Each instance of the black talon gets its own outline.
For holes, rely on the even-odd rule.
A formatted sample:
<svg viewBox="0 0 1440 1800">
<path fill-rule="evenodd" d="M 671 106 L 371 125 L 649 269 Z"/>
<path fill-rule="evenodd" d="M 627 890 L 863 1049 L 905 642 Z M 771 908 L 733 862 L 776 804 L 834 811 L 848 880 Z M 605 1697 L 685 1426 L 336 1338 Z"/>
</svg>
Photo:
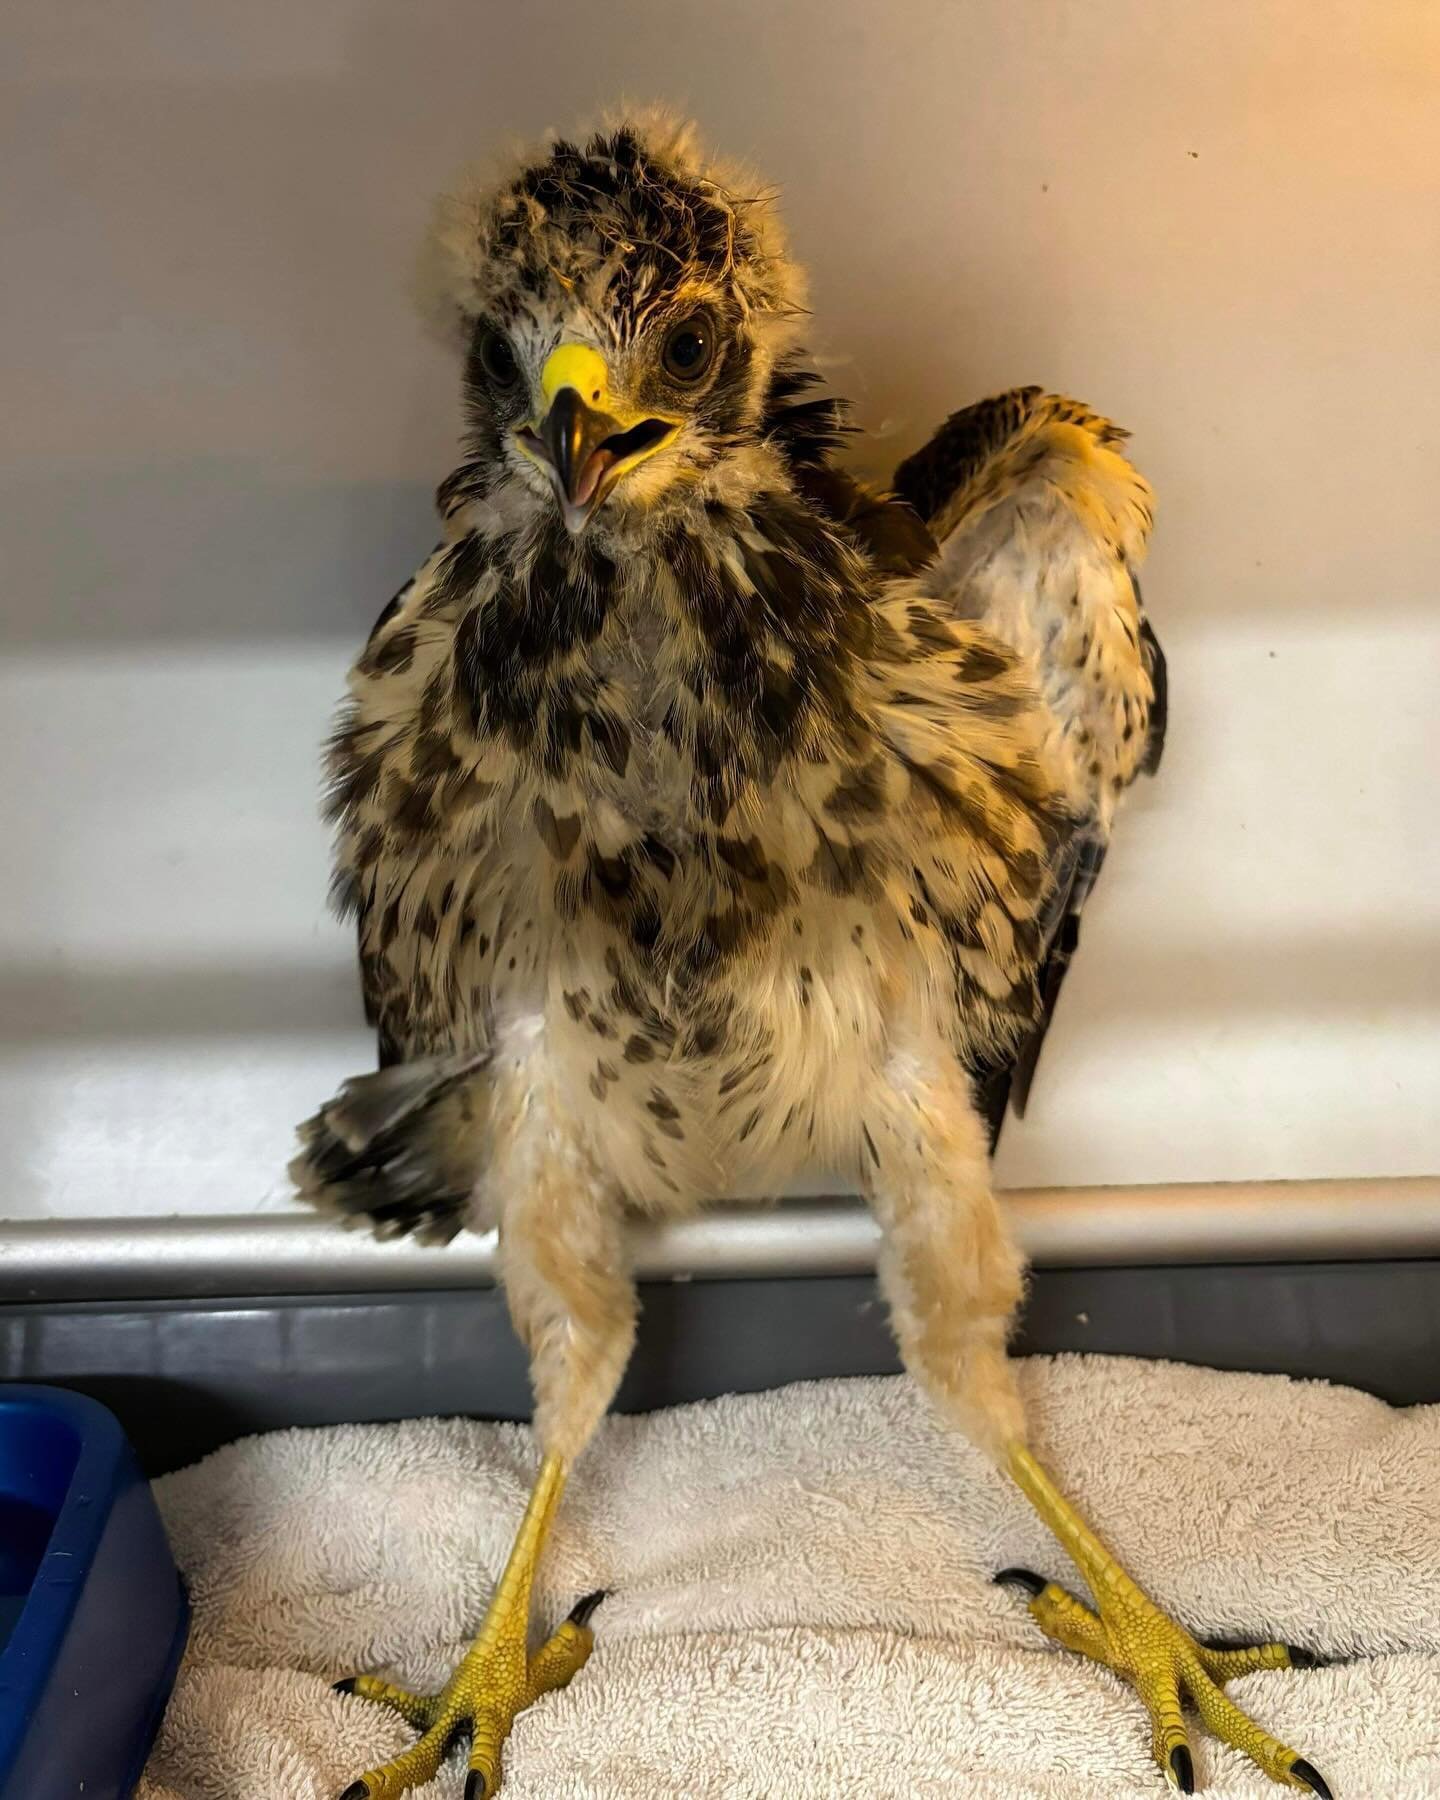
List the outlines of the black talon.
<svg viewBox="0 0 1440 1800">
<path fill-rule="evenodd" d="M 610 1594 L 611 1590 L 600 1589 L 582 1597 L 576 1604 L 568 1616 L 568 1622 L 582 1627 L 586 1625 L 597 1608 Z"/>
<path fill-rule="evenodd" d="M 357 1690 L 357 1678 L 352 1676 L 332 1683 L 332 1692 L 343 1694 L 354 1694 Z M 350 1800 L 349 1796 L 342 1796 L 342 1800 Z"/>
<path fill-rule="evenodd" d="M 367 1783 L 363 1781 L 356 1781 L 339 1796 L 339 1800 L 372 1800 L 371 1791 Z"/>
<path fill-rule="evenodd" d="M 464 1800 L 484 1800 L 487 1792 L 487 1782 L 484 1773 L 478 1770 L 472 1770 L 467 1777 L 464 1793 Z"/>
<path fill-rule="evenodd" d="M 1298 1758 L 1290 1765 L 1290 1774 L 1304 1784 L 1323 1800 L 1334 1800 L 1330 1788 L 1318 1771 L 1306 1759 Z"/>
<path fill-rule="evenodd" d="M 1006 1568 L 992 1577 L 992 1585 L 1016 1584 L 1024 1588 L 1032 1597 L 1037 1596 L 1042 1592 L 1047 1584 L 1045 1580 L 1032 1571 L 1021 1568 Z"/>
<path fill-rule="evenodd" d="M 1313 1668 L 1321 1665 L 1327 1660 L 1304 1648 L 1291 1645 L 1285 1646 L 1292 1668 Z"/>
<path fill-rule="evenodd" d="M 1179 1791 L 1188 1795 L 1195 1793 L 1193 1763 L 1189 1749 L 1184 1745 L 1176 1745 L 1170 1753 L 1169 1764 Z"/>
</svg>

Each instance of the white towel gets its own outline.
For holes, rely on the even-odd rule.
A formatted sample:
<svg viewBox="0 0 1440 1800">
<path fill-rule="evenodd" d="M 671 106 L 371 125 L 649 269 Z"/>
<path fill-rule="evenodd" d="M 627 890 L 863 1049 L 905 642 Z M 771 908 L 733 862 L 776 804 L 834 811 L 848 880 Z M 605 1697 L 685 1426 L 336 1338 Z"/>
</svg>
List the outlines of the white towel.
<svg viewBox="0 0 1440 1800">
<path fill-rule="evenodd" d="M 573 1474 L 537 1584 L 538 1618 L 553 1624 L 588 1590 L 614 1590 L 595 1615 L 596 1651 L 574 1683 L 520 1717 L 506 1751 L 504 1800 L 752 1800 L 879 1796 L 1156 1800 L 1167 1791 L 1148 1754 L 1148 1726 L 1135 1695 L 1108 1672 L 1045 1643 L 1015 1593 L 991 1585 L 993 1572 L 1016 1563 L 1073 1584 L 1076 1573 L 1018 1493 L 963 1442 L 940 1428 L 907 1378 L 820 1382 L 609 1422 Z M 1142 1583 L 1197 1634 L 1289 1642 L 1357 1660 L 1307 1671 L 1259 1673 L 1231 1686 L 1237 1701 L 1322 1770 L 1339 1800 L 1440 1795 L 1440 1405 L 1402 1412 L 1342 1387 L 1120 1359 L 1064 1357 L 1020 1364 L 1037 1450 Z M 196 1610 L 193 1637 L 139 1800 L 332 1800 L 355 1775 L 413 1740 L 401 1722 L 328 1686 L 339 1674 L 377 1669 L 420 1689 L 438 1686 L 465 1646 L 507 1551 L 536 1464 L 529 1432 L 519 1427 L 433 1421 L 284 1432 L 239 1443 L 156 1485 Z M 1197 1782 L 1215 1800 L 1280 1794 L 1244 1759 L 1194 1729 Z M 423 1800 L 454 1800 L 463 1787 L 463 1759 L 445 1767 Z"/>
</svg>

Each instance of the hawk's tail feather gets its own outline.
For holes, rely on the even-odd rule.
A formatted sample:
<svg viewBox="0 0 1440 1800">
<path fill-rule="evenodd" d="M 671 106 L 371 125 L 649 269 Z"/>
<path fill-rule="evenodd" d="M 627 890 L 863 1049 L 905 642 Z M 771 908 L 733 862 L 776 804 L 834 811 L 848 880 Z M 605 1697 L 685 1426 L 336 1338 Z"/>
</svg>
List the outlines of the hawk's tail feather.
<svg viewBox="0 0 1440 1800">
<path fill-rule="evenodd" d="M 378 1237 L 413 1235 L 425 1242 L 448 1242 L 464 1225 L 481 1159 L 488 1100 L 488 1055 L 422 1059 L 347 1080 L 337 1095 L 299 1128 L 300 1150 L 289 1169 L 299 1197 L 317 1209 L 368 1224 Z"/>
</svg>

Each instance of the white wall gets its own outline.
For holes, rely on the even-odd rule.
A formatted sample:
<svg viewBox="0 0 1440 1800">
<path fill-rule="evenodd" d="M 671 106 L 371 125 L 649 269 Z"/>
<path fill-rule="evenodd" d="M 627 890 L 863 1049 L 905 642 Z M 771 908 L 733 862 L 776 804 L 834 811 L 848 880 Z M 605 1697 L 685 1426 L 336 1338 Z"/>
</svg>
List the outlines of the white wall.
<svg viewBox="0 0 1440 1800">
<path fill-rule="evenodd" d="M 929 0 L 576 1 L 310 0 L 206 8 L 181 0 L 10 0 L 0 23 L 0 453 L 4 871 L 0 883 L 0 1213 L 124 1213 L 281 1205 L 290 1126 L 368 1056 L 346 935 L 324 915 L 325 847 L 315 808 L 316 750 L 352 646 L 432 539 L 428 492 L 452 457 L 454 374 L 411 320 L 405 282 L 428 198 L 457 164 L 509 134 L 566 125 L 621 93 L 691 105 L 714 140 L 783 182 L 797 246 L 814 271 L 815 337 L 873 433 L 861 460 L 885 469 L 951 407 L 1020 380 L 1066 388 L 1127 422 L 1163 503 L 1146 594 L 1170 655 L 1175 695 L 1164 778 L 1139 796 L 1107 871 L 1024 1129 L 1010 1131 L 1001 1173 L 1011 1184 L 1418 1172 L 1440 1169 L 1436 594 L 1440 533 L 1440 16 L 1428 1 Z"/>
</svg>

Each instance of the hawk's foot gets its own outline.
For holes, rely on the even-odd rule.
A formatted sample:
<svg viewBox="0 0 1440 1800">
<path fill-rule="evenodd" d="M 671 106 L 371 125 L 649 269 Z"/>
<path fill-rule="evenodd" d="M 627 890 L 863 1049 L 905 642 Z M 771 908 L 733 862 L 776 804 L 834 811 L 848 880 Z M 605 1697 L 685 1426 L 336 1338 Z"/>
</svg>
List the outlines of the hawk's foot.
<svg viewBox="0 0 1440 1800">
<path fill-rule="evenodd" d="M 465 1800 L 487 1800 L 500 1789 L 502 1748 L 516 1717 L 545 1693 L 565 1686 L 587 1661 L 594 1643 L 588 1621 L 604 1592 L 587 1596 L 533 1656 L 526 1653 L 526 1619 L 515 1607 L 500 1613 L 497 1600 L 473 1645 L 439 1695 L 416 1695 L 373 1676 L 361 1675 L 336 1684 L 339 1691 L 351 1693 L 392 1710 L 422 1734 L 413 1747 L 385 1764 L 366 1772 L 340 1795 L 340 1800 L 385 1800 L 431 1781 L 451 1748 L 464 1739 L 469 1741 L 469 1772 Z"/>
<path fill-rule="evenodd" d="M 1311 1666 L 1317 1658 L 1278 1642 L 1252 1646 L 1206 1645 L 1198 1642 L 1149 1598 L 1081 1519 L 1026 1450 L 1017 1447 L 1011 1454 L 1011 1473 L 1062 1542 L 1089 1585 L 1095 1601 L 1094 1610 L 1065 1589 L 1025 1569 L 1005 1570 L 994 1579 L 1026 1588 L 1029 1610 L 1047 1637 L 1102 1664 L 1134 1685 L 1152 1720 L 1152 1754 L 1171 1785 L 1186 1795 L 1195 1792 L 1194 1768 L 1183 1709 L 1188 1703 L 1213 1735 L 1249 1756 L 1264 1773 L 1281 1784 L 1332 1800 L 1331 1791 L 1319 1772 L 1303 1757 L 1270 1735 L 1223 1692 L 1228 1681 L 1254 1670 Z"/>
<path fill-rule="evenodd" d="M 477 1638 L 439 1695 L 417 1695 L 365 1674 L 337 1684 L 339 1688 L 389 1708 L 422 1734 L 409 1750 L 362 1775 L 346 1789 L 340 1800 L 388 1800 L 431 1781 L 454 1744 L 468 1739 L 470 1758 L 465 1800 L 488 1800 L 499 1789 L 503 1746 L 516 1717 L 544 1693 L 564 1686 L 582 1668 L 594 1645 L 588 1621 L 604 1593 L 588 1595 L 532 1657 L 527 1650 L 532 1579 L 565 1481 L 565 1468 L 557 1456 L 545 1456 L 507 1562 Z"/>
</svg>

